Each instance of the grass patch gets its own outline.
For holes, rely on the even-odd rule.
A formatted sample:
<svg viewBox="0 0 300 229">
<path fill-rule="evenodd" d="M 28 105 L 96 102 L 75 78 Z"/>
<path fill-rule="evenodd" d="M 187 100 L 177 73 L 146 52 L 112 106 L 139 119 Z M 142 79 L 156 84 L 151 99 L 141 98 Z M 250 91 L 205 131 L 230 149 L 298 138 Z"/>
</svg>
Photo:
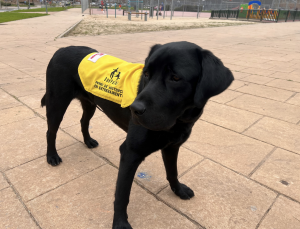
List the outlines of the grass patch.
<svg viewBox="0 0 300 229">
<path fill-rule="evenodd" d="M 18 13 L 6 12 L 2 12 L 4 13 L 0 13 L 0 23 L 12 21 L 25 19 L 30 18 L 38 17 L 42 16 L 46 16 L 48 14 L 31 13 Z"/>
<path fill-rule="evenodd" d="M 25 12 L 46 12 L 46 8 L 35 8 L 37 9 L 33 9 L 17 10 L 12 12 L 22 12 L 20 13 Z M 48 7 L 48 12 L 55 12 L 64 11 L 73 7 Z"/>
</svg>

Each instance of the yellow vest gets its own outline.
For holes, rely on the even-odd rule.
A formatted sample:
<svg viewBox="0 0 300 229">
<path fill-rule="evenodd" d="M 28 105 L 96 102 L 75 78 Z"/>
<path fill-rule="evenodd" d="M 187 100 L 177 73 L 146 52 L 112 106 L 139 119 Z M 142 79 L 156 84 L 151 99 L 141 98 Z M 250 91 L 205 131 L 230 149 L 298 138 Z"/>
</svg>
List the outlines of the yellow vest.
<svg viewBox="0 0 300 229">
<path fill-rule="evenodd" d="M 85 90 L 96 96 L 109 100 L 116 103 L 120 104 L 122 108 L 128 107 L 132 104 L 135 99 L 137 95 L 139 82 L 142 71 L 144 64 L 139 64 L 129 63 L 127 62 L 112 56 L 100 53 L 91 53 L 84 58 L 81 62 L 78 68 L 78 71 L 80 78 Z"/>
</svg>

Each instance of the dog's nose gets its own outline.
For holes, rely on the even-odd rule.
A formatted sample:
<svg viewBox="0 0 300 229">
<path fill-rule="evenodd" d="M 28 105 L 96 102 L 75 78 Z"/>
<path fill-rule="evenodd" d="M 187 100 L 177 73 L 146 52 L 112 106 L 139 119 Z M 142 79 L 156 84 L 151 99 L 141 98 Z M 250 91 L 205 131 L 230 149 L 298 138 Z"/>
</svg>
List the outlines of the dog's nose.
<svg viewBox="0 0 300 229">
<path fill-rule="evenodd" d="M 131 109 L 135 114 L 140 116 L 141 115 L 145 113 L 146 109 L 144 105 L 142 103 L 138 102 L 134 102 L 130 107 Z"/>
</svg>

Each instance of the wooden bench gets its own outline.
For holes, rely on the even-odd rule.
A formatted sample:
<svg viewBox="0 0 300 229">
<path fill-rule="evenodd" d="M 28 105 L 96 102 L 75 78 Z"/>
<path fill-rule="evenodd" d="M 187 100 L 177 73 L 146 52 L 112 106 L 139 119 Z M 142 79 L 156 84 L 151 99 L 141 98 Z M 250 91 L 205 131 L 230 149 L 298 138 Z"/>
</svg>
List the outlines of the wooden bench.
<svg viewBox="0 0 300 229">
<path fill-rule="evenodd" d="M 144 20 L 147 21 L 147 18 L 148 12 L 143 13 L 137 12 L 127 12 L 128 14 L 128 20 L 131 20 L 131 14 L 136 14 L 137 15 L 142 14 L 140 15 L 145 15 Z"/>
</svg>

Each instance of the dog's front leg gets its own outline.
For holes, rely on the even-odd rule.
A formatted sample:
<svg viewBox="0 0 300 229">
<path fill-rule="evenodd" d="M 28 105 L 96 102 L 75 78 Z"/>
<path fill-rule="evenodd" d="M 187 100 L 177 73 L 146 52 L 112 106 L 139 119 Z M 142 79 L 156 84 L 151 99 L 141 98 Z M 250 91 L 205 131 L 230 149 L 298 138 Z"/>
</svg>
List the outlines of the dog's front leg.
<svg viewBox="0 0 300 229">
<path fill-rule="evenodd" d="M 127 215 L 127 207 L 129 203 L 129 198 L 134 176 L 139 165 L 144 159 L 144 157 L 126 148 L 126 141 L 120 146 L 121 157 L 118 176 L 115 195 L 114 212 L 113 229 L 133 229 L 130 225 L 127 220 L 128 216 Z"/>
<path fill-rule="evenodd" d="M 179 182 L 178 179 L 177 161 L 179 149 L 180 146 L 176 145 L 171 145 L 162 150 L 162 154 L 168 181 L 173 192 L 182 199 L 189 199 L 194 196 L 194 192 L 187 186 L 186 185 Z"/>
</svg>

